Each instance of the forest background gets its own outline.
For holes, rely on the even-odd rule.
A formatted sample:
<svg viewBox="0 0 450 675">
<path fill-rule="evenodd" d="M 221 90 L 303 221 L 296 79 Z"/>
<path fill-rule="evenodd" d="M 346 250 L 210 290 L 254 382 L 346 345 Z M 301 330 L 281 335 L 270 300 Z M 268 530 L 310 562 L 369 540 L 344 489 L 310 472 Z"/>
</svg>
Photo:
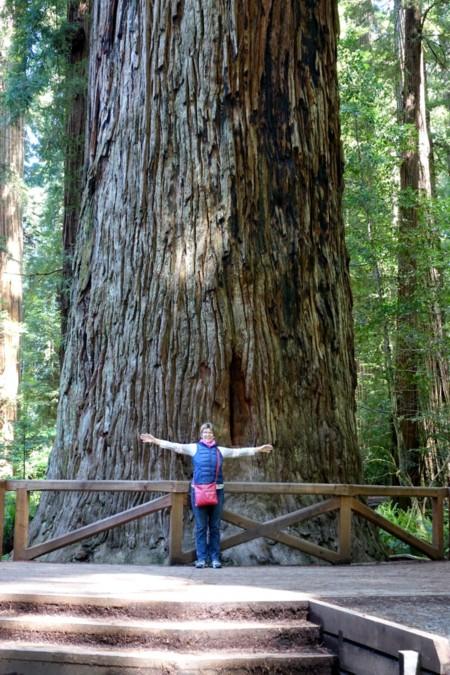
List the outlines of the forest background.
<svg viewBox="0 0 450 675">
<path fill-rule="evenodd" d="M 407 118 L 402 101 L 408 40 L 401 17 L 405 3 L 399 1 L 341 0 L 339 4 L 341 31 L 338 56 L 342 138 L 345 160 L 344 216 L 350 260 L 356 352 L 358 371 L 357 406 L 358 436 L 367 483 L 446 485 L 449 479 L 450 439 L 448 362 L 450 351 L 448 304 L 450 297 L 449 263 L 450 259 L 450 93 L 448 77 L 450 10 L 446 2 L 430 2 L 420 8 L 420 38 L 426 73 L 426 130 L 430 140 L 430 189 L 415 189 L 401 179 L 408 149 L 418 141 L 419 131 Z M 63 272 L 66 264 L 63 245 L 64 189 L 68 168 L 67 125 L 71 107 L 86 85 L 83 59 L 74 63 L 70 56 L 78 27 L 67 19 L 67 2 L 60 0 L 18 0 L 4 3 L 2 29 L 6 31 L 7 15 L 13 19 L 7 71 L 2 87 L 2 108 L 9 117 L 20 119 L 25 131 L 24 177 L 14 177 L 14 189 L 20 196 L 23 212 L 23 257 L 19 273 L 23 281 L 23 300 L 20 326 L 19 383 L 11 432 L 3 434 L 0 450 L 2 477 L 44 478 L 54 437 L 61 357 L 64 349 L 64 323 L 60 312 L 67 294 Z M 400 521 L 413 531 L 430 528 L 425 515 L 416 508 L 403 513 L 397 504 L 383 504 L 384 514 Z M 401 222 L 414 211 L 417 225 L 405 232 Z M 406 409 L 402 409 L 402 392 L 413 393 Z M 411 448 L 404 442 L 409 433 L 414 438 Z M 12 520 L 14 504 L 10 503 L 7 512 Z"/>
</svg>

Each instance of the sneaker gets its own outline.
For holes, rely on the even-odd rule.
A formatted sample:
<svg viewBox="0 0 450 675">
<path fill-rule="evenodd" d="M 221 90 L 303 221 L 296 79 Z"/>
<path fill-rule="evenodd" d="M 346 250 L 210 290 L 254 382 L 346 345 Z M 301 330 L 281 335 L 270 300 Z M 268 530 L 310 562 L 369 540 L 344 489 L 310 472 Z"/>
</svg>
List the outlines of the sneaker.
<svg viewBox="0 0 450 675">
<path fill-rule="evenodd" d="M 222 565 L 220 561 L 218 560 L 213 560 L 211 565 L 213 569 L 218 569 L 222 568 Z"/>
<path fill-rule="evenodd" d="M 195 567 L 199 569 L 207 568 L 206 567 L 206 562 L 203 560 L 197 560 L 195 563 Z"/>
</svg>

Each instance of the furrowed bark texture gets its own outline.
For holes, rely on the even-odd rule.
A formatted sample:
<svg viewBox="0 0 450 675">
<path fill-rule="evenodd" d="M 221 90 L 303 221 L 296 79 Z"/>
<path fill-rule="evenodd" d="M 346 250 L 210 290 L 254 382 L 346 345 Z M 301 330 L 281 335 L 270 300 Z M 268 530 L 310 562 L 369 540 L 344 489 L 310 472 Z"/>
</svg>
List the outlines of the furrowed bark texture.
<svg viewBox="0 0 450 675">
<path fill-rule="evenodd" d="M 20 328 L 22 305 L 22 289 L 21 268 L 23 244 L 22 239 L 21 192 L 20 187 L 23 171 L 23 125 L 21 120 L 11 120 L 7 109 L 0 109 L 0 298 L 1 302 L 0 331 L 0 443 L 8 443 L 14 439 L 13 423 L 16 419 L 19 376 L 18 358 L 20 339 Z M 5 14 L 5 3 L 0 0 L 0 13 L 3 23 L 0 38 L 0 95 L 4 90 L 9 45 L 12 32 L 12 24 Z"/>
<path fill-rule="evenodd" d="M 70 301 L 70 289 L 72 278 L 73 255 L 80 218 L 80 208 L 85 166 L 85 160 L 86 92 L 81 82 L 86 80 L 86 71 L 89 25 L 88 3 L 77 0 L 70 0 L 67 9 L 67 19 L 73 30 L 68 57 L 68 78 L 75 79 L 79 82 L 69 96 L 67 106 L 65 167 L 63 239 L 63 275 L 60 299 L 61 312 L 62 352 L 64 348 Z"/>
<path fill-rule="evenodd" d="M 275 0 L 236 2 L 194 0 L 126 3 L 118 0 L 110 3 L 93 2 L 90 53 L 88 120 L 89 140 L 88 173 L 76 250 L 69 330 L 62 379 L 56 444 L 51 458 L 49 476 L 97 478 L 189 477 L 189 463 L 171 453 L 139 446 L 138 432 L 149 431 L 160 437 L 185 442 L 197 439 L 200 422 L 212 420 L 222 445 L 249 445 L 271 442 L 277 447 L 272 455 L 228 463 L 226 477 L 257 480 L 358 481 L 360 465 L 355 436 L 354 403 L 355 374 L 348 267 L 341 216 L 342 169 L 336 75 L 337 10 L 330 0 L 300 3 Z M 43 535 L 83 521 L 83 498 L 67 497 L 67 502 L 44 500 L 35 528 Z M 146 543 L 162 550 L 167 526 L 162 518 L 110 534 L 103 547 L 123 546 L 136 551 Z M 269 508 L 262 499 L 249 498 L 246 510 L 263 512 Z M 279 547 L 268 547 L 261 559 L 276 559 Z M 116 509 L 128 502 L 126 496 L 110 499 Z"/>
</svg>

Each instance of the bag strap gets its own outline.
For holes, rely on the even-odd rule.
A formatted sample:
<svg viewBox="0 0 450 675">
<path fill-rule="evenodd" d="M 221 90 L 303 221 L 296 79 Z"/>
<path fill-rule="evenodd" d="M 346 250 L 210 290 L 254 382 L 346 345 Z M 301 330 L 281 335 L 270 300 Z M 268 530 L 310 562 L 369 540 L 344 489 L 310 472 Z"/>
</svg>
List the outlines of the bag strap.
<svg viewBox="0 0 450 675">
<path fill-rule="evenodd" d="M 220 464 L 220 453 L 217 445 L 216 447 L 216 468 L 215 483 L 217 483 L 218 476 L 219 472 Z"/>
</svg>

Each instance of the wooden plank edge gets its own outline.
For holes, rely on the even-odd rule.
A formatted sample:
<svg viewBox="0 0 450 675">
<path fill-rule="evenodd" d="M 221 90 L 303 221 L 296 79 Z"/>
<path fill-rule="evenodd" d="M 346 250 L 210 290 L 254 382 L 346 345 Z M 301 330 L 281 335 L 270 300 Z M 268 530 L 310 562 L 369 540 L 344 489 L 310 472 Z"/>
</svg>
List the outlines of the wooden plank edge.
<svg viewBox="0 0 450 675">
<path fill-rule="evenodd" d="M 189 481 L 169 481 L 165 480 L 157 481 L 102 480 L 7 480 L 6 485 L 6 491 L 14 491 L 18 489 L 26 489 L 30 491 L 90 491 L 94 492 L 105 491 L 160 492 L 188 492 Z"/>
<path fill-rule="evenodd" d="M 254 493 L 287 495 L 285 494 L 314 495 L 357 496 L 405 496 L 450 498 L 450 488 L 444 487 L 416 487 L 325 483 L 327 484 L 313 483 L 244 482 L 229 481 L 225 486 L 226 491 L 232 493 Z M 61 480 L 1 480 L 0 484 L 4 484 L 6 491 L 14 491 L 18 489 L 26 489 L 30 491 L 64 490 L 75 491 L 135 491 L 188 492 L 190 481 L 163 480 L 157 481 L 103 480 Z"/>
<path fill-rule="evenodd" d="M 401 624 L 322 601 L 311 599 L 309 620 L 320 623 L 324 636 L 328 635 L 338 638 L 341 631 L 342 638 L 396 658 L 400 650 L 410 649 L 420 653 L 422 666 L 434 673 L 446 673 L 450 667 L 450 643 L 446 638 Z"/>
</svg>

